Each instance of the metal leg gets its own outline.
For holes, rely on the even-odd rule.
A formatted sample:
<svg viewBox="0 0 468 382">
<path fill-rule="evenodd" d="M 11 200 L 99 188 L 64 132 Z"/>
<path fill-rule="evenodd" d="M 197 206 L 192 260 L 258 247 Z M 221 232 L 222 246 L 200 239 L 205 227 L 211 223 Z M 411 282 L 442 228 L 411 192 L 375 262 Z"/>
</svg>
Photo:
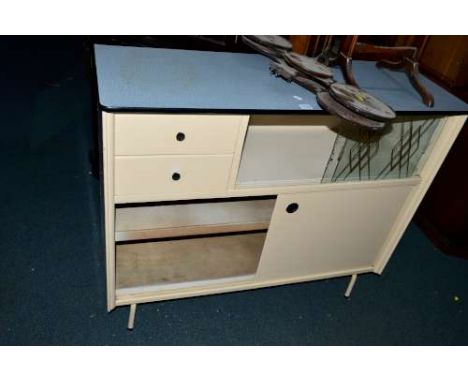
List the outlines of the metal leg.
<svg viewBox="0 0 468 382">
<path fill-rule="evenodd" d="M 357 279 L 357 274 L 353 274 L 351 277 L 350 281 L 344 295 L 347 298 L 349 298 L 353 289 L 354 286 Z"/>
<path fill-rule="evenodd" d="M 130 307 L 128 323 L 128 329 L 133 331 L 135 318 L 136 312 L 137 304 L 131 304 Z"/>
</svg>

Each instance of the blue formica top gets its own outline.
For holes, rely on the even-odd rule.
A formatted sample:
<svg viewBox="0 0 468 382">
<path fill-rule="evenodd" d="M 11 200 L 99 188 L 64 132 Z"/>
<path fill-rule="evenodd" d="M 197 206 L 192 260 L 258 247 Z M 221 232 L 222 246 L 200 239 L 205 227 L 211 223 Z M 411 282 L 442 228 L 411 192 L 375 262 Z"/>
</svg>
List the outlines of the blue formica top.
<svg viewBox="0 0 468 382">
<path fill-rule="evenodd" d="M 99 102 L 103 109 L 113 111 L 140 111 L 201 112 L 254 113 L 276 112 L 281 113 L 325 113 L 316 102 L 315 95 L 296 84 L 287 82 L 270 74 L 268 58 L 257 54 L 229 53 L 119 46 L 95 45 L 95 54 Z M 362 88 L 384 101 L 397 112 L 408 113 L 431 113 L 464 114 L 468 112 L 467 104 L 421 75 L 421 81 L 435 97 L 435 106 L 431 109 L 423 104 L 419 95 L 402 72 L 376 68 L 375 62 L 353 61 L 353 69 L 356 80 Z M 334 72 L 335 80 L 343 81 L 341 71 L 335 67 Z"/>
</svg>

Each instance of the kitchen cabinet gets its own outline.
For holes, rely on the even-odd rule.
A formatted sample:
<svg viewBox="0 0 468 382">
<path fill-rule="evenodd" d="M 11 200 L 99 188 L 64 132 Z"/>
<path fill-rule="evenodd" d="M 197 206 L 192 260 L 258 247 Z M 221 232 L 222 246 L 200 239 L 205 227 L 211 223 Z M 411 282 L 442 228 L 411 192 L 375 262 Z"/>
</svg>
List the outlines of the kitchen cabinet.
<svg viewBox="0 0 468 382">
<path fill-rule="evenodd" d="M 428 80 L 427 85 L 441 100 L 434 109 L 425 108 L 412 88 L 395 73 L 389 72 L 388 76 L 397 76 L 399 87 L 380 71 L 363 63 L 355 62 L 355 71 L 365 74 L 374 94 L 384 98 L 396 109 L 398 116 L 383 132 L 369 134 L 325 113 L 317 104 L 313 95 L 300 87 L 269 75 L 267 59 L 259 55 L 186 51 L 97 45 L 95 49 L 101 128 L 102 178 L 107 290 L 107 307 L 109 311 L 119 306 L 130 306 L 128 327 L 133 329 L 137 304 L 244 290 L 342 276 L 352 277 L 345 296 L 350 294 L 358 273 L 382 273 L 391 255 L 465 120 L 466 105 Z"/>
</svg>

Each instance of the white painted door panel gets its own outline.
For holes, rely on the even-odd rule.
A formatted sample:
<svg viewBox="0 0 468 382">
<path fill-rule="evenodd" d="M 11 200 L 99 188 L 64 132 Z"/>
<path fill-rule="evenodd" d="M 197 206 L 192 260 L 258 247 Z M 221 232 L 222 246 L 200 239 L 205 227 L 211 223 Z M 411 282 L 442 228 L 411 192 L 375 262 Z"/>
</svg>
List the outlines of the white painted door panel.
<svg viewBox="0 0 468 382">
<path fill-rule="evenodd" d="M 280 195 L 276 203 L 257 274 L 260 279 L 285 278 L 317 275 L 338 272 L 372 266 L 398 214 L 412 187 L 407 185 L 372 188 L 349 189 Z M 293 213 L 287 213 L 286 208 L 293 203 L 297 203 L 298 209 Z"/>
<path fill-rule="evenodd" d="M 320 183 L 326 168 L 327 163 L 330 157 L 337 134 L 325 124 L 307 125 L 291 125 L 287 126 L 281 125 L 269 125 L 249 126 L 242 155 L 237 182 L 238 186 L 251 187 L 286 184 Z"/>
</svg>

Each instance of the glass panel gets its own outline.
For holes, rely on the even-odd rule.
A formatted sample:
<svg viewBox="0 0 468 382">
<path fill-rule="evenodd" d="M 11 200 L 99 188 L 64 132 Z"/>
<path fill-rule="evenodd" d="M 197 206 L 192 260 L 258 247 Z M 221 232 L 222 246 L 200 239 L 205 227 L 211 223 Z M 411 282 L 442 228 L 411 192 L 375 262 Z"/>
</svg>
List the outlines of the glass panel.
<svg viewBox="0 0 468 382">
<path fill-rule="evenodd" d="M 419 162 L 428 147 L 434 133 L 440 125 L 442 118 L 424 119 L 420 118 L 401 118 L 389 125 L 384 132 L 374 133 L 352 128 L 343 125 L 336 129 L 338 135 L 335 141 L 332 154 L 326 168 L 322 181 L 324 183 L 336 182 L 393 179 L 405 178 L 416 175 L 419 167 Z"/>
</svg>

